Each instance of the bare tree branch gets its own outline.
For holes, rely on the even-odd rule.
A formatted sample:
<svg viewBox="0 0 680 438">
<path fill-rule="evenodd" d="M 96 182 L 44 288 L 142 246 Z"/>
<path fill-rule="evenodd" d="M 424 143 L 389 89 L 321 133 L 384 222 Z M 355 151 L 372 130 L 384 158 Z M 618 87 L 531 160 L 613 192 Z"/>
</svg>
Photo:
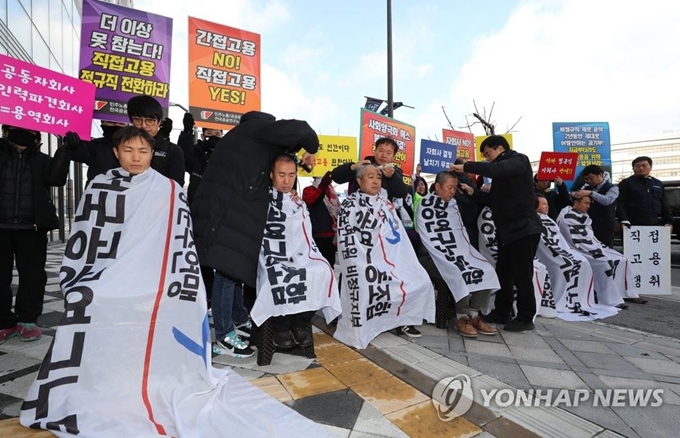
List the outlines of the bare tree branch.
<svg viewBox="0 0 680 438">
<path fill-rule="evenodd" d="M 447 114 L 444 106 L 442 106 L 442 110 L 449 126 L 451 129 L 455 130 L 455 129 L 452 124 Z"/>
<path fill-rule="evenodd" d="M 492 104 L 491 110 L 490 111 L 487 118 L 486 116 L 485 119 L 490 121 L 492 119 L 492 115 L 495 105 L 495 100 Z M 489 122 L 494 126 L 495 126 L 495 123 L 493 122 Z"/>
<path fill-rule="evenodd" d="M 477 118 L 484 128 L 487 135 L 494 135 L 495 133 L 495 127 L 491 124 L 487 122 L 484 118 L 477 113 L 473 113 L 472 115 L 476 118 Z"/>
<path fill-rule="evenodd" d="M 522 118 L 522 116 L 520 116 L 517 120 L 511 127 L 507 129 L 506 133 L 511 133 L 515 127 L 520 121 Z"/>
</svg>

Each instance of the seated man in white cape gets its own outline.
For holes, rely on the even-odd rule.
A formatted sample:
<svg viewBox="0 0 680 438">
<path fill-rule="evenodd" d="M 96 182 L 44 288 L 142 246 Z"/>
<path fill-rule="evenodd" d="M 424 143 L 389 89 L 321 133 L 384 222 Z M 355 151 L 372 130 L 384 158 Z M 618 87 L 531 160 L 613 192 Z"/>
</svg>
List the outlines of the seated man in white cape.
<svg viewBox="0 0 680 438">
<path fill-rule="evenodd" d="M 631 281 L 627 266 L 628 262 L 625 256 L 618 252 L 602 245 L 594 235 L 591 225 L 592 221 L 587 212 L 592 202 L 589 196 L 584 197 L 572 199 L 572 206 L 564 207 L 558 217 L 557 224 L 570 247 L 575 249 L 585 256 L 591 266 L 594 276 L 594 287 L 596 295 L 597 303 L 624 309 L 628 307 L 624 302 L 623 298 L 639 298 L 632 288 L 628 290 L 626 284 Z"/>
<path fill-rule="evenodd" d="M 413 248 L 392 204 L 380 194 L 381 184 L 381 173 L 375 165 L 361 165 L 356 171 L 359 190 L 344 200 L 338 220 L 338 242 L 339 264 L 342 273 L 341 290 L 342 313 L 333 337 L 346 344 L 361 349 L 366 348 L 372 339 L 381 333 L 394 328 L 412 325 L 422 325 L 423 319 L 434 322 L 434 288 L 424 268 L 419 264 Z"/>
<path fill-rule="evenodd" d="M 616 307 L 595 304 L 593 271 L 587 259 L 579 252 L 568 245 L 557 224 L 548 214 L 549 206 L 547 199 L 540 193 L 537 197 L 537 211 L 544 227 L 537 248 L 537 257 L 546 267 L 550 276 L 552 291 L 555 298 L 556 309 L 560 318 L 571 321 L 591 320 L 615 315 L 618 311 Z"/>
<path fill-rule="evenodd" d="M 456 304 L 456 319 L 455 328 L 462 337 L 474 338 L 480 335 L 495 335 L 497 331 L 496 327 L 485 322 L 479 311 L 487 309 L 491 292 L 499 289 L 499 282 L 493 266 L 471 245 L 459 211 L 455 197 L 458 180 L 453 173 L 445 171 L 436 175 L 434 191 L 423 198 L 417 210 L 417 229 L 423 246 L 429 254 L 429 260 L 427 256 L 420 256 L 421 263 L 433 278 L 442 278 L 448 287 L 446 291 L 438 290 L 438 293 L 452 293 Z"/>
<path fill-rule="evenodd" d="M 333 269 L 317 248 L 312 237 L 311 224 L 306 206 L 300 198 L 292 195 L 297 176 L 297 166 L 292 157 L 283 153 L 275 159 L 270 176 L 272 180 L 271 197 L 258 266 L 257 285 L 257 297 L 251 312 L 251 318 L 259 327 L 271 317 L 274 330 L 273 339 L 274 345 L 282 349 L 291 349 L 295 343 L 304 348 L 313 345 L 311 333 L 306 329 L 316 311 L 321 308 L 328 324 L 341 313 L 340 299 Z"/>
<path fill-rule="evenodd" d="M 131 126 L 120 130 L 113 136 L 114 150 L 121 166 L 93 179 L 82 197 L 65 251 L 60 277 L 65 300 L 65 312 L 35 380 L 28 391 L 21 409 L 20 421 L 23 426 L 50 430 L 59 437 L 79 436 L 105 438 L 152 436 L 201 437 L 246 436 L 330 436 L 325 430 L 262 392 L 229 369 L 218 370 L 211 366 L 211 343 L 205 291 L 192 235 L 191 219 L 185 196 L 179 184 L 150 169 L 154 140 L 145 130 Z"/>
<path fill-rule="evenodd" d="M 533 262 L 534 270 L 534 277 L 533 284 L 536 302 L 536 307 L 537 311 L 535 316 L 540 316 L 550 318 L 556 317 L 556 308 L 549 275 L 546 267 L 535 258 Z M 492 210 L 488 207 L 484 207 L 482 210 L 478 219 L 479 237 L 479 249 L 481 254 L 494 266 L 496 265 L 498 249 L 497 246 L 495 225 L 492 218 Z M 491 310 L 490 308 L 485 313 Z"/>
</svg>

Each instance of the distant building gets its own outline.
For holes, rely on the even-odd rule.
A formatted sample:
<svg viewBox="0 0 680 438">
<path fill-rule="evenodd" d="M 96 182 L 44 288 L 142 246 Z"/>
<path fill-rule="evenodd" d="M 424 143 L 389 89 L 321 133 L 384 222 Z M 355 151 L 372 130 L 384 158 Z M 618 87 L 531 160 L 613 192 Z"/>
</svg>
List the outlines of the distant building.
<svg viewBox="0 0 680 438">
<path fill-rule="evenodd" d="M 611 149 L 613 177 L 613 182 L 618 182 L 624 178 L 632 175 L 632 160 L 639 156 L 647 156 L 651 158 L 653 162 L 653 167 L 651 175 L 663 181 L 674 180 L 680 179 L 680 133 L 676 132 L 674 133 L 662 134 L 627 142 L 613 143 Z"/>
</svg>

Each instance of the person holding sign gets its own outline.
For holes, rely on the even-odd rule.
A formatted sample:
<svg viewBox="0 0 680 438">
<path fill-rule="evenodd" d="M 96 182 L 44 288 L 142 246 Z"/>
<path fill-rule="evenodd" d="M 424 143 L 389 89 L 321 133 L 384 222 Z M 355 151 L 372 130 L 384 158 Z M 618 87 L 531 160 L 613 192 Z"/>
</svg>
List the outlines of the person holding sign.
<svg viewBox="0 0 680 438">
<path fill-rule="evenodd" d="M 342 274 L 341 293 L 342 313 L 334 337 L 345 344 L 361 349 L 366 348 L 374 337 L 385 331 L 406 326 L 421 325 L 424 319 L 433 323 L 435 310 L 433 286 L 426 271 L 419 263 L 405 230 L 392 204 L 381 195 L 382 171 L 372 164 L 365 164 L 356 168 L 358 190 L 344 200 L 338 222 L 338 249 L 339 263 Z"/>
<path fill-rule="evenodd" d="M 561 232 L 570 247 L 580 252 L 589 262 L 593 270 L 595 291 L 597 295 L 598 304 L 613 306 L 624 309 L 628 307 L 624 302 L 623 298 L 638 298 L 637 293 L 632 290 L 627 290 L 626 284 L 633 281 L 629 276 L 626 257 L 614 250 L 606 247 L 595 237 L 592 227 L 592 220 L 587 213 L 593 201 L 588 195 L 580 198 L 573 198 L 571 207 L 566 207 L 561 211 L 557 221 Z"/>
<path fill-rule="evenodd" d="M 474 200 L 491 207 L 498 245 L 498 261 L 496 269 L 501 288 L 496 294 L 494 310 L 486 317 L 486 321 L 506 324 L 505 329 L 509 331 L 534 330 L 533 320 L 536 313 L 536 304 L 532 280 L 534 273 L 533 263 L 542 227 L 535 209 L 535 197 L 532 168 L 527 156 L 510 149 L 507 139 L 499 135 L 492 135 L 481 141 L 480 150 L 488 162 L 467 162 L 461 165 L 452 164 L 451 169 L 455 172 L 470 172 L 493 180 L 490 190 L 486 192 L 467 186 L 468 193 L 472 195 Z M 517 286 L 517 317 L 511 321 L 514 290 Z"/>
<path fill-rule="evenodd" d="M 40 132 L 4 124 L 2 128 L 2 138 L 0 142 L 0 345 L 18 334 L 20 341 L 33 341 L 39 339 L 42 333 L 35 323 L 42 313 L 47 275 L 45 269 L 47 246 L 47 232 L 59 228 L 59 222 L 50 194 L 50 186 L 62 186 L 66 183 L 71 153 L 79 144 L 78 136 L 68 131 L 54 157 L 40 152 L 41 136 Z M 12 307 L 12 271 L 15 261 L 19 277 L 19 285 L 13 312 Z"/>
<path fill-rule="evenodd" d="M 464 337 L 474 338 L 480 335 L 495 335 L 498 329 L 484 321 L 480 311 L 487 308 L 491 292 L 499 288 L 498 279 L 493 267 L 471 244 L 455 198 L 457 179 L 451 172 L 439 172 L 436 177 L 434 192 L 423 198 L 416 212 L 419 233 L 422 245 L 428 254 L 418 258 L 433 279 L 441 279 L 447 284 L 447 290 L 438 290 L 437 293 L 452 293 L 456 302 L 457 319 L 455 325 L 457 331 Z"/>
<path fill-rule="evenodd" d="M 252 322 L 261 327 L 271 316 L 273 329 L 273 344 L 282 349 L 291 349 L 296 342 L 303 349 L 313 344 L 312 335 L 308 329 L 315 311 L 322 309 L 328 324 L 342 312 L 333 268 L 326 260 L 313 242 L 309 214 L 305 205 L 293 192 L 297 174 L 297 165 L 290 155 L 282 154 L 276 158 L 270 175 L 272 180 L 271 198 L 259 260 L 257 284 L 257 297 L 251 312 Z"/>
<path fill-rule="evenodd" d="M 409 192 L 409 187 L 404 183 L 403 176 L 401 169 L 394 164 L 395 156 L 399 149 L 397 144 L 393 139 L 386 137 L 378 139 L 375 143 L 375 151 L 373 156 L 369 156 L 357 163 L 346 163 L 335 168 L 332 174 L 333 181 L 339 184 L 348 183 L 348 195 L 357 191 L 358 187 L 356 171 L 359 166 L 371 164 L 376 166 L 379 170 L 382 177 L 381 181 L 382 187 L 386 192 L 386 197 L 390 201 L 396 198 L 405 198 Z"/>
<path fill-rule="evenodd" d="M 593 231 L 596 238 L 602 243 L 610 248 L 614 248 L 614 236 L 616 217 L 616 203 L 619 193 L 619 188 L 608 181 L 604 177 L 604 171 L 599 165 L 588 165 L 583 170 L 581 174 L 586 184 L 583 188 L 573 193 L 573 197 L 580 198 L 584 196 L 590 196 L 593 201 L 588 212 L 588 214 L 592 220 Z"/>
</svg>

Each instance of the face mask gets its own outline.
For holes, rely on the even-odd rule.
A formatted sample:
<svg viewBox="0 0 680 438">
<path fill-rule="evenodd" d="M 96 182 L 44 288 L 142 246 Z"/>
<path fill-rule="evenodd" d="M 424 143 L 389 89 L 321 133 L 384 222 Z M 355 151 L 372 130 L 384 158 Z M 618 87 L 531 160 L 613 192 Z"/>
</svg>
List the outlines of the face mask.
<svg viewBox="0 0 680 438">
<path fill-rule="evenodd" d="M 105 125 L 101 127 L 103 132 L 103 137 L 108 140 L 111 140 L 113 135 L 122 127 L 118 126 L 109 126 Z"/>
<path fill-rule="evenodd" d="M 36 145 L 36 137 L 34 133 L 25 130 L 19 129 L 10 129 L 8 132 L 7 139 L 11 142 L 19 146 L 29 147 Z"/>
<path fill-rule="evenodd" d="M 204 141 L 207 147 L 211 149 L 214 149 L 216 145 L 221 139 L 220 137 L 210 136 L 209 137 L 205 137 L 205 139 Z"/>
</svg>

